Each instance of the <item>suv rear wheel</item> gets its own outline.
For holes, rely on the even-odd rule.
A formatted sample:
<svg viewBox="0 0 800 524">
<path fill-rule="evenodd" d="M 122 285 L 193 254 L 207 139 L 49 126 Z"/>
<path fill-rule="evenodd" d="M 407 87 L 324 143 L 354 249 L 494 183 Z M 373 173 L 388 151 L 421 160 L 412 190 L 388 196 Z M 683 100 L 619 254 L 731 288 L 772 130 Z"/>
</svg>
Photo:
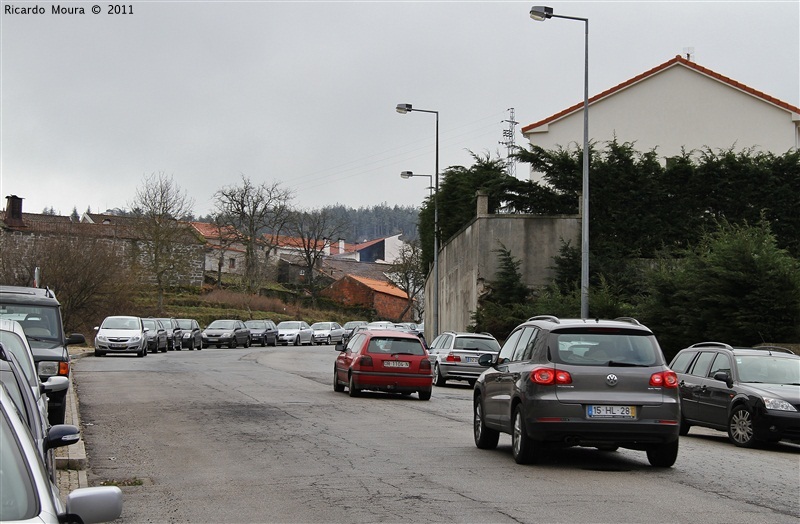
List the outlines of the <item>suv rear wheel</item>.
<svg viewBox="0 0 800 524">
<path fill-rule="evenodd" d="M 522 404 L 516 406 L 514 413 L 512 429 L 512 453 L 515 460 L 518 464 L 527 464 L 539 462 L 542 455 L 541 443 L 533 440 L 527 435 L 527 431 L 522 410 Z"/>
<path fill-rule="evenodd" d="M 664 444 L 656 445 L 649 447 L 646 451 L 648 460 L 653 467 L 669 467 L 673 466 L 677 458 L 679 445 L 679 440 L 677 439 L 672 442 Z"/>
</svg>

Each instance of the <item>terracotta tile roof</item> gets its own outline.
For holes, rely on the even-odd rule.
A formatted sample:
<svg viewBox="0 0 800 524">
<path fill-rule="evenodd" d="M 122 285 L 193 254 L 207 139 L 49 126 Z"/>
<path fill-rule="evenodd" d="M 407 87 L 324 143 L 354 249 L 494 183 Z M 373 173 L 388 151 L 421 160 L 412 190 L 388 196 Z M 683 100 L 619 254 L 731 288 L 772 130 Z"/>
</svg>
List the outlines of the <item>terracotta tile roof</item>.
<svg viewBox="0 0 800 524">
<path fill-rule="evenodd" d="M 190 225 L 202 236 L 207 239 L 217 239 L 224 238 L 227 240 L 237 238 L 236 230 L 231 226 L 224 226 L 221 228 L 214 224 L 202 222 L 189 222 Z"/>
<path fill-rule="evenodd" d="M 389 281 L 385 274 L 388 265 L 371 262 L 362 262 L 354 260 L 329 257 L 324 257 L 321 263 L 321 272 L 337 280 L 349 275 L 354 276 L 358 276 L 380 281 Z"/>
<path fill-rule="evenodd" d="M 407 293 L 392 284 L 388 282 L 352 275 L 347 276 L 363 284 L 377 292 L 405 299 L 409 298 L 408 297 Z"/>
<path fill-rule="evenodd" d="M 728 85 L 788 111 L 800 114 L 800 108 L 794 106 L 711 70 L 697 64 L 678 55 L 674 58 L 630 79 L 592 97 L 588 99 L 589 106 L 593 103 L 623 90 L 628 87 L 644 80 L 674 66 L 683 66 L 710 77 Z M 524 134 L 546 124 L 556 121 L 570 114 L 583 109 L 583 101 L 558 113 L 537 122 L 525 126 L 520 130 Z"/>
<path fill-rule="evenodd" d="M 303 240 L 298 237 L 293 237 L 282 235 L 273 236 L 269 234 L 265 234 L 264 237 L 269 243 L 281 247 L 301 250 L 303 247 Z M 344 243 L 344 251 L 340 251 L 338 241 L 332 241 L 330 244 L 330 253 L 333 255 L 355 251 L 355 245 L 348 243 Z M 323 248 L 322 242 L 317 242 L 318 250 Z"/>
</svg>

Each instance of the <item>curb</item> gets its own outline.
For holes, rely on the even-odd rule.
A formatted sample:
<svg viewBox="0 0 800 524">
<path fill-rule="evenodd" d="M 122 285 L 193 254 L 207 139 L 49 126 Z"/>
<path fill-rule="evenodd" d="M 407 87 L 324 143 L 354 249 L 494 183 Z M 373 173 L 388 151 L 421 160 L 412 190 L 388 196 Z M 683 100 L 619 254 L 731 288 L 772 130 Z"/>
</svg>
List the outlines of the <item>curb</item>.
<svg viewBox="0 0 800 524">
<path fill-rule="evenodd" d="M 55 463 L 57 479 L 61 493 L 65 495 L 77 488 L 84 488 L 89 486 L 87 472 L 88 463 L 80 419 L 77 394 L 73 380 L 73 374 L 70 372 L 69 379 L 70 383 L 66 397 L 65 423 L 77 426 L 81 431 L 81 437 L 77 443 L 59 448 L 55 450 Z M 86 352 L 79 352 L 70 355 L 73 361 L 86 355 Z"/>
</svg>

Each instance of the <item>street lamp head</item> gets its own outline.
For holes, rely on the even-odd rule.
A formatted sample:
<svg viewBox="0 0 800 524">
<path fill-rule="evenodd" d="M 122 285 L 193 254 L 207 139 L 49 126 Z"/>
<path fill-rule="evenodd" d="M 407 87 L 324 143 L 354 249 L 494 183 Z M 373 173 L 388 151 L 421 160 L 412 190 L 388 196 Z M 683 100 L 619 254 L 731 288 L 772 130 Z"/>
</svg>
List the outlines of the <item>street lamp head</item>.
<svg viewBox="0 0 800 524">
<path fill-rule="evenodd" d="M 396 109 L 397 112 L 401 114 L 405 114 L 412 111 L 412 105 L 410 104 L 397 104 Z"/>
<path fill-rule="evenodd" d="M 530 16 L 532 20 L 539 21 L 543 21 L 553 16 L 553 8 L 545 6 L 533 6 L 530 11 Z"/>
<path fill-rule="evenodd" d="M 402 171 L 400 175 L 400 177 L 404 179 L 408 179 L 414 176 L 412 171 Z"/>
</svg>

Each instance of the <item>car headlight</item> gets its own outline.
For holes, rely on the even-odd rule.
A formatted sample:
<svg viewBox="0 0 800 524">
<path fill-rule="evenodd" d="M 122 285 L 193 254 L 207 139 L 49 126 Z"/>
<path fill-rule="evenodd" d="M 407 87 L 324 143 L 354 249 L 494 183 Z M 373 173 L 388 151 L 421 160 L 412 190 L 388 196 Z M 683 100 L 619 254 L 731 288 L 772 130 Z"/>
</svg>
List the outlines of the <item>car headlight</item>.
<svg viewBox="0 0 800 524">
<path fill-rule="evenodd" d="M 223 333 L 222 337 L 231 337 L 232 335 L 232 333 L 228 332 L 224 333 Z"/>
<path fill-rule="evenodd" d="M 763 397 L 766 409 L 784 411 L 795 412 L 797 411 L 793 405 L 786 401 L 781 399 L 776 399 Z"/>
<path fill-rule="evenodd" d="M 138 335 L 131 337 L 130 342 L 133 343 L 140 341 L 142 338 L 142 336 L 141 335 Z"/>
<path fill-rule="evenodd" d="M 99 335 L 95 337 L 97 341 L 104 342 L 108 342 L 107 337 L 105 336 Z"/>
<path fill-rule="evenodd" d="M 38 363 L 37 369 L 39 375 L 44 376 L 53 376 L 57 375 L 59 370 L 59 366 L 58 362 L 52 361 L 44 361 Z"/>
</svg>

